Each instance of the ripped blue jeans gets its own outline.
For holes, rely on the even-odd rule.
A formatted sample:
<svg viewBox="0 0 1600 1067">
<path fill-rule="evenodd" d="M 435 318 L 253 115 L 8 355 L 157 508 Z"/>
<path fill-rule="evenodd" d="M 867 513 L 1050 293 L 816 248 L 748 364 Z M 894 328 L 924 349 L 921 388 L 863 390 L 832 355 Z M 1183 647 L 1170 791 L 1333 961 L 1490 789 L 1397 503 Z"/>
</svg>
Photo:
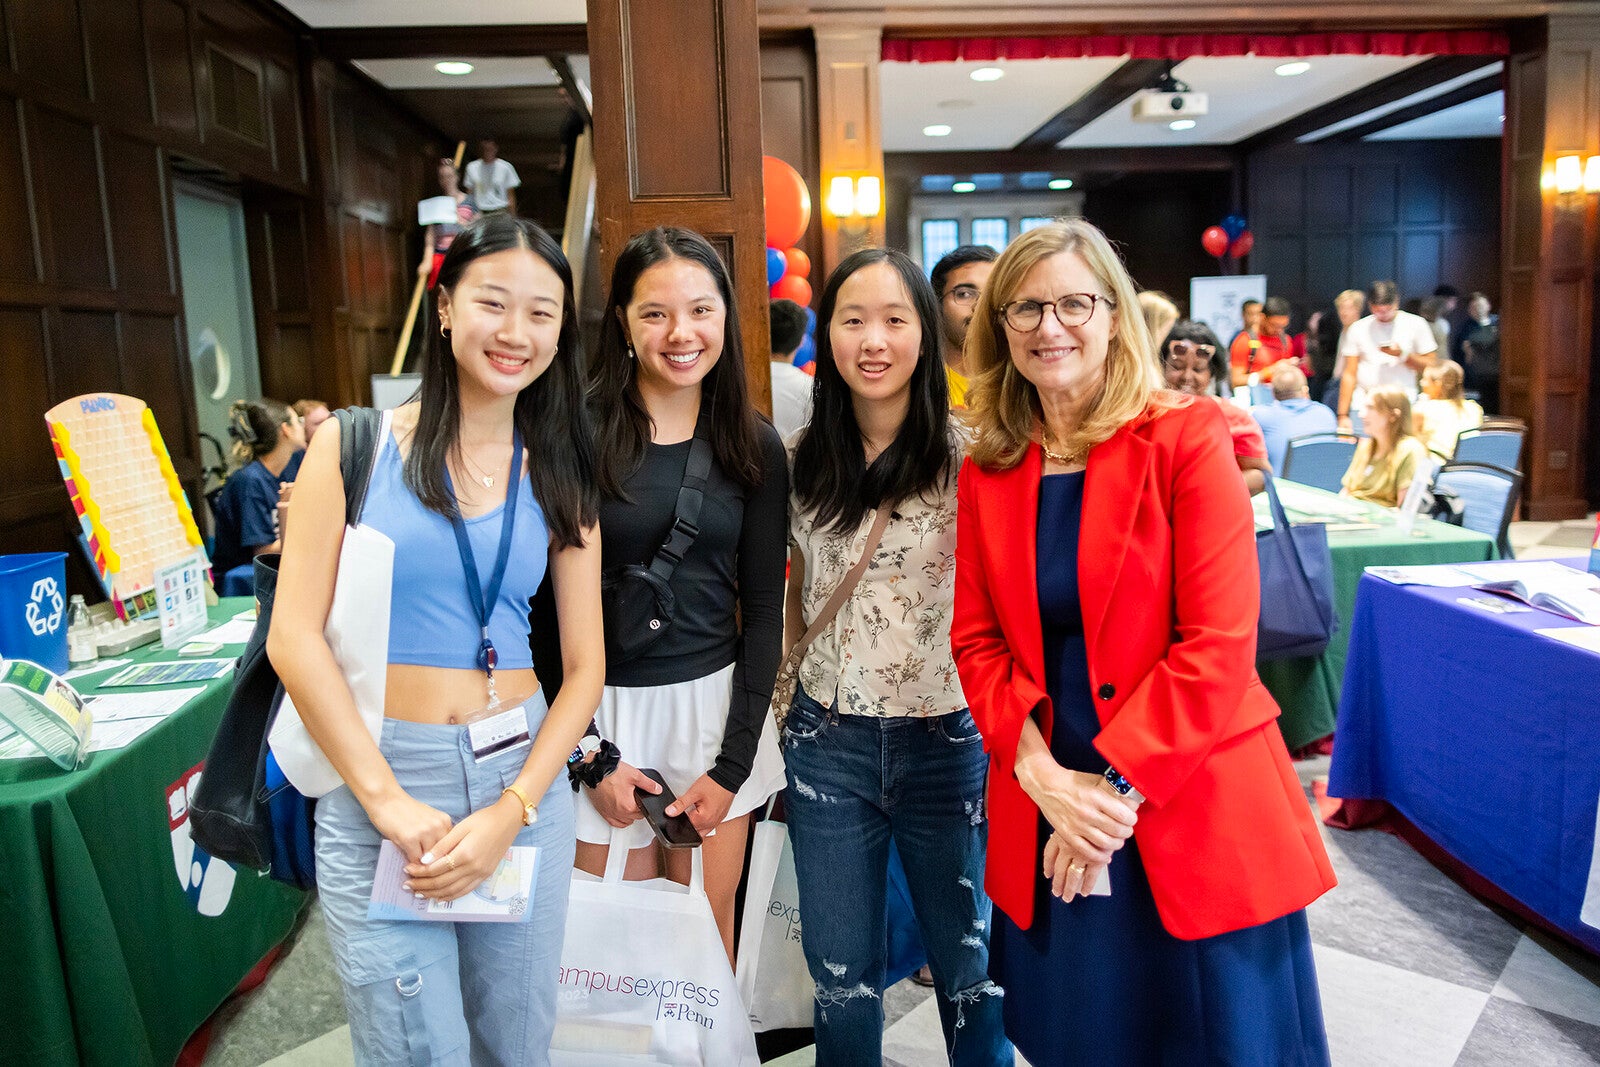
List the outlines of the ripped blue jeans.
<svg viewBox="0 0 1600 1067">
<path fill-rule="evenodd" d="M 882 1063 L 883 991 L 886 962 L 886 875 L 891 837 L 902 858 L 919 929 L 928 957 L 950 1062 L 958 1067 L 1012 1064 L 1013 1052 L 1003 1033 L 1001 991 L 988 977 L 990 903 L 982 888 L 987 830 L 983 807 L 987 760 L 970 713 L 964 710 L 932 718 L 880 718 L 841 714 L 798 690 L 782 738 L 789 787 L 784 800 L 796 865 L 804 953 L 816 987 L 814 1011 L 818 1064 L 877 1066 Z"/>
</svg>

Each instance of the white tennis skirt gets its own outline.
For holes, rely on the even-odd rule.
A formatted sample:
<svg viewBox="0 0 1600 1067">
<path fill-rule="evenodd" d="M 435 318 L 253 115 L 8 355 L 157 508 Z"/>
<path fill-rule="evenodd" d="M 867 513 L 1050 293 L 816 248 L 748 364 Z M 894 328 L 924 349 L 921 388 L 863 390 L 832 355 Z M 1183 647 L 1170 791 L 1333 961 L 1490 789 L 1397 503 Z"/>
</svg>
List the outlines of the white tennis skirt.
<svg viewBox="0 0 1600 1067">
<path fill-rule="evenodd" d="M 734 667 L 733 663 L 713 674 L 681 683 L 644 687 L 605 686 L 595 720 L 601 735 L 617 744 L 623 761 L 635 767 L 656 769 L 674 793 L 680 796 L 714 764 L 722 745 L 731 694 Z M 749 813 L 785 787 L 785 770 L 774 722 L 766 716 L 750 774 L 734 799 L 727 816 L 729 820 Z M 643 848 L 653 840 L 653 831 L 642 817 L 623 830 L 611 826 L 592 806 L 588 788 L 581 788 L 575 809 L 578 840 L 596 844 L 620 844 L 629 849 Z"/>
</svg>

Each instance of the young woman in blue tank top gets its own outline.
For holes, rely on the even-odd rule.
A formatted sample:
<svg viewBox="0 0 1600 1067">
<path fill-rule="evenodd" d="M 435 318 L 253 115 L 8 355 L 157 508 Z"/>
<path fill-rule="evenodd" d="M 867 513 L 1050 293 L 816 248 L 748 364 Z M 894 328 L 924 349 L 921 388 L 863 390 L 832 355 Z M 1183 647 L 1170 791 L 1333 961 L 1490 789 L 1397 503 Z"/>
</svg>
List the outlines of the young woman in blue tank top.
<svg viewBox="0 0 1600 1067">
<path fill-rule="evenodd" d="M 267 650 L 308 729 L 346 783 L 316 806 L 317 877 L 359 1063 L 544 1064 L 548 1059 L 574 842 L 572 795 L 562 768 L 598 704 L 604 671 L 599 594 L 600 561 L 593 445 L 582 397 L 582 365 L 569 266 L 551 237 L 532 222 L 501 215 L 467 227 L 453 243 L 440 270 L 435 321 L 430 321 L 420 398 L 394 412 L 392 433 L 381 441 L 362 521 L 393 539 L 395 554 L 384 723 L 376 743 L 366 729 L 323 634 L 338 567 L 345 509 L 337 423 L 317 434 L 298 481 Z M 478 889 L 514 844 L 539 848 L 531 917 L 522 923 L 386 922 L 366 917 L 380 844 L 387 838 L 405 855 L 406 887 L 419 896 L 452 901 Z M 547 707 L 529 656 L 528 602 L 549 567 L 562 631 L 564 677 L 558 697 Z M 529 739 L 503 750 L 484 743 L 481 723 L 499 695 L 498 726 L 524 715 Z"/>
</svg>

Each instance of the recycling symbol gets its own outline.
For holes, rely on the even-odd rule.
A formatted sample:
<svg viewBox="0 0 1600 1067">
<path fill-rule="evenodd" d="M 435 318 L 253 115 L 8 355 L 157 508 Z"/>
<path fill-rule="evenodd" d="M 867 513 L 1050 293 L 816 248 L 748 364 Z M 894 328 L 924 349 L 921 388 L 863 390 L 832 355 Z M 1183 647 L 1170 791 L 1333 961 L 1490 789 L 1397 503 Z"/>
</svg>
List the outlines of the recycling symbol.
<svg viewBox="0 0 1600 1067">
<path fill-rule="evenodd" d="M 30 629 L 35 636 L 53 634 L 60 629 L 64 611 L 64 601 L 54 577 L 43 577 L 35 582 L 25 610 L 25 617 Z"/>
</svg>

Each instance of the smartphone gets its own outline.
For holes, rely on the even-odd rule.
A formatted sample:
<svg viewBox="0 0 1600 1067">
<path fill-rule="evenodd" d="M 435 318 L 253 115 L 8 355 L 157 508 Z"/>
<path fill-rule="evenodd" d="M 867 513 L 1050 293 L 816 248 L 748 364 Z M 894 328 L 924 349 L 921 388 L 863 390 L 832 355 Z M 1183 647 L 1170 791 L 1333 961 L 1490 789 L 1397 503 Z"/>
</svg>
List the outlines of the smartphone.
<svg viewBox="0 0 1600 1067">
<path fill-rule="evenodd" d="M 664 811 L 677 800 L 674 793 L 657 770 L 649 768 L 640 768 L 640 772 L 661 786 L 660 794 L 652 794 L 636 787 L 635 795 L 647 821 L 664 847 L 671 849 L 693 848 L 701 844 L 703 840 L 686 813 L 670 817 Z"/>
</svg>

